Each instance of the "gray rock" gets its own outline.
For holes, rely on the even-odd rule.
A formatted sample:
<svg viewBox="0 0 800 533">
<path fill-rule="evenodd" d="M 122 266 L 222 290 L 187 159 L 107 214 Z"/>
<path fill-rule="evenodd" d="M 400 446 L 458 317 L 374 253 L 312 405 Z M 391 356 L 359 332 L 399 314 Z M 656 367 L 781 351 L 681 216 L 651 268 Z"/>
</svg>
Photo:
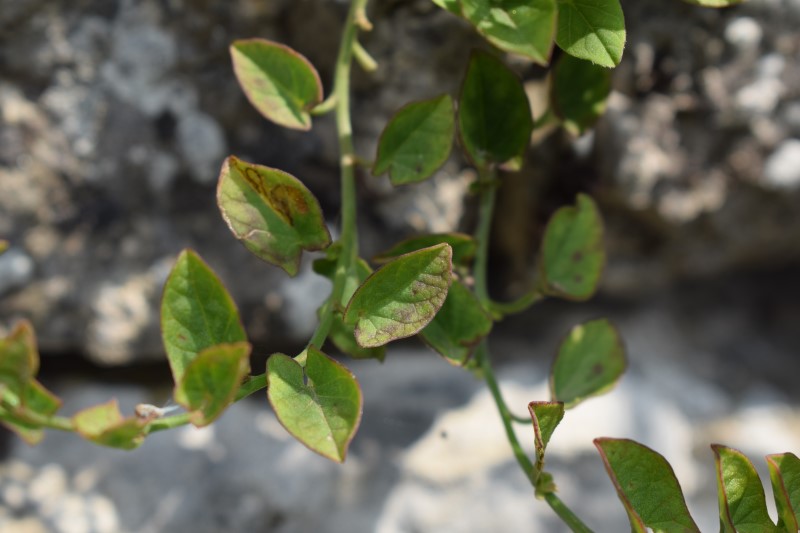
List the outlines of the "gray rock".
<svg viewBox="0 0 800 533">
<path fill-rule="evenodd" d="M 11 290 L 23 287 L 32 279 L 34 272 L 34 263 L 32 259 L 22 251 L 13 247 L 0 255 L 0 296 Z"/>
<path fill-rule="evenodd" d="M 772 154 L 767 159 L 765 165 L 765 183 L 769 186 L 779 189 L 795 190 L 800 188 L 800 140 L 796 139 L 789 139 L 782 142 Z"/>
</svg>

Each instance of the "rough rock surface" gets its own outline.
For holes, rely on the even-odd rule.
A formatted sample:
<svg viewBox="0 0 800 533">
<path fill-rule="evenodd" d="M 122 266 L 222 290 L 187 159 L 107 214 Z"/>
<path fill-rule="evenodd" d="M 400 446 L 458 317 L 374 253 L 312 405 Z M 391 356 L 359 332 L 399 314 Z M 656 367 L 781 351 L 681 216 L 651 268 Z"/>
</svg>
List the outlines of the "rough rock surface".
<svg viewBox="0 0 800 533">
<path fill-rule="evenodd" d="M 257 35 L 286 42 L 311 58 L 328 88 L 340 21 L 347 3 L 329 0 L 202 0 L 91 0 L 63 3 L 38 0 L 4 0 L 0 18 L 0 234 L 12 242 L 12 250 L 0 259 L 0 329 L 22 316 L 33 320 L 43 351 L 81 354 L 108 365 L 162 355 L 157 324 L 159 294 L 172 262 L 183 246 L 195 247 L 229 285 L 252 338 L 274 346 L 303 340 L 313 323 L 316 304 L 325 293 L 324 283 L 307 273 L 294 281 L 252 257 L 229 235 L 214 205 L 214 180 L 221 161 L 228 153 L 293 172 L 314 190 L 333 226 L 338 204 L 335 137 L 330 116 L 319 119 L 311 133 L 287 132 L 266 122 L 249 107 L 231 75 L 227 47 L 232 39 Z M 722 11 L 702 9 L 673 0 L 624 1 L 629 34 L 625 59 L 615 75 L 615 93 L 596 133 L 574 141 L 556 133 L 538 141 L 523 175 L 507 177 L 496 233 L 497 288 L 513 291 L 528 280 L 545 217 L 581 189 L 595 193 L 608 219 L 610 257 L 605 293 L 639 297 L 678 278 L 714 275 L 730 269 L 797 260 L 800 250 L 799 179 L 796 172 L 800 131 L 799 7 L 796 0 L 756 0 Z M 405 102 L 447 90 L 455 93 L 470 48 L 480 41 L 465 24 L 426 1 L 374 1 L 371 14 L 376 29 L 362 40 L 382 66 L 373 76 L 355 70 L 356 142 L 362 154 L 373 153 L 377 136 L 390 115 Z M 385 179 L 362 179 L 362 249 L 367 256 L 405 233 L 449 230 L 470 223 L 461 199 L 471 175 L 460 157 L 453 157 L 432 181 L 394 191 Z M 542 82 L 543 72 L 518 62 L 514 65 L 532 85 Z"/>
</svg>

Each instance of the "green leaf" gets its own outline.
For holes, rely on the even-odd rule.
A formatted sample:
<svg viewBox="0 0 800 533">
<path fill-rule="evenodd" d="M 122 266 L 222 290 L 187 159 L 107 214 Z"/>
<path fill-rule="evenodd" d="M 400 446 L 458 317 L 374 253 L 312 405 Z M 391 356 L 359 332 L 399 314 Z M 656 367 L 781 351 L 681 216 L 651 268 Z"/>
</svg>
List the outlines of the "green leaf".
<svg viewBox="0 0 800 533">
<path fill-rule="evenodd" d="M 4 253 L 4 252 L 9 248 L 10 244 L 8 241 L 0 239 L 0 254 Z"/>
<path fill-rule="evenodd" d="M 298 273 L 302 250 L 314 251 L 326 248 L 330 243 L 330 234 L 325 224 L 318 201 L 308 189 L 296 178 L 287 173 L 261 165 L 249 164 L 231 155 L 224 161 L 220 174 L 217 193 L 217 201 L 223 217 L 233 233 L 247 248 L 261 259 L 282 268 L 292 277 Z"/>
<path fill-rule="evenodd" d="M 78 433 L 88 440 L 104 446 L 125 449 L 133 449 L 141 445 L 145 437 L 145 431 L 146 421 L 135 417 L 124 418 L 120 412 L 116 399 L 81 411 L 73 416 L 72 421 Z"/>
<path fill-rule="evenodd" d="M 258 38 L 234 41 L 229 48 L 236 77 L 249 101 L 265 118 L 285 127 L 301 130 L 309 130 L 311 126 L 310 110 L 321 102 L 323 94 L 319 75 L 311 63 L 303 56 L 287 46 Z"/>
<path fill-rule="evenodd" d="M 161 314 L 162 337 L 175 383 L 181 383 L 187 366 L 205 349 L 222 343 L 234 343 L 247 340 L 235 304 L 223 285 L 214 273 L 193 250 L 184 250 L 178 258 L 167 280 L 162 297 Z"/>
<path fill-rule="evenodd" d="M 743 2 L 745 0 L 683 0 L 688 3 L 705 7 L 718 8 L 726 7 L 738 4 Z"/>
<path fill-rule="evenodd" d="M 791 453 L 767 455 L 767 459 L 772 486 L 779 518 L 778 526 L 786 531 L 796 532 L 800 527 L 798 520 L 800 513 L 800 459 Z"/>
<path fill-rule="evenodd" d="M 612 388 L 624 372 L 627 364 L 621 339 L 615 327 L 607 319 L 597 319 L 574 327 L 561 345 L 550 374 L 550 390 L 553 401 L 563 401 L 568 409 L 573 407 L 586 398 L 604 393 Z"/>
<path fill-rule="evenodd" d="M 613 68 L 620 63 L 626 39 L 624 16 L 619 0 L 558 0 L 558 25 L 556 41 L 559 47 L 572 56 L 590 61 L 605 67 Z"/>
<path fill-rule="evenodd" d="M 645 533 L 649 527 L 654 533 L 696 532 L 700 531 L 688 511 L 681 488 L 672 468 L 663 456 L 643 445 L 628 439 L 597 438 L 594 442 L 600 453 L 607 471 L 628 514 L 632 531 Z"/>
<path fill-rule="evenodd" d="M 354 335 L 354 327 L 345 325 L 343 321 L 343 314 L 338 309 L 334 311 L 334 315 L 328 337 L 339 351 L 356 359 L 375 359 L 384 361 L 386 352 L 385 347 L 371 348 L 363 348 L 357 344 Z M 355 272 L 348 273 L 340 305 L 344 308 L 356 290 L 373 271 L 364 260 L 359 258 L 356 263 Z M 329 253 L 330 257 L 314 260 L 313 267 L 314 271 L 332 280 L 334 279 L 338 255 Z M 335 247 L 331 246 L 328 251 Z M 323 308 L 319 308 L 321 313 Z"/>
<path fill-rule="evenodd" d="M 24 392 L 28 385 L 37 373 L 39 368 L 39 359 L 33 327 L 28 321 L 24 320 L 17 323 L 9 335 L 5 338 L 0 340 L 0 390 L 4 389 L 18 398 L 22 398 Z"/>
<path fill-rule="evenodd" d="M 250 372 L 249 359 L 251 345 L 245 342 L 230 344 L 222 344 L 203 349 L 186 367 L 182 380 L 175 390 L 175 400 L 189 411 L 190 422 L 198 427 L 206 426 L 218 418 L 233 401 L 236 393 L 243 380 Z"/>
<path fill-rule="evenodd" d="M 286 355 L 274 354 L 267 361 L 268 398 L 279 420 L 288 432 L 313 451 L 336 462 L 343 462 L 350 442 L 355 434 L 361 419 L 363 399 L 360 388 L 353 374 L 345 367 L 311 346 L 306 353 L 305 367 Z"/>
<path fill-rule="evenodd" d="M 354 294 L 348 305 L 344 319 L 346 325 L 353 326 L 357 343 L 366 348 L 381 346 L 391 341 L 416 334 L 430 322 L 444 303 L 452 278 L 452 248 L 446 244 L 440 244 L 400 256 L 387 264 L 368 278 Z"/>
<path fill-rule="evenodd" d="M 464 17 L 474 25 L 478 32 L 494 45 L 504 51 L 524 56 L 541 65 L 548 65 L 556 30 L 556 16 L 557 12 L 555 0 L 461 0 Z"/>
<path fill-rule="evenodd" d="M 535 401 L 529 403 L 528 409 L 532 419 L 535 439 L 536 459 L 537 470 L 541 472 L 544 464 L 544 459 L 546 448 L 553 433 L 563 418 L 565 410 L 563 402 L 551 402 Z"/>
<path fill-rule="evenodd" d="M 458 112 L 460 137 L 465 151 L 475 165 L 480 168 L 495 164 L 501 164 L 522 154 L 529 144 L 533 126 L 530 105 L 523 87 L 518 77 L 499 60 L 485 52 L 476 50 L 472 54 L 462 86 Z"/>
<path fill-rule="evenodd" d="M 766 505 L 764 489 L 755 468 L 746 456 L 737 450 L 720 445 L 714 443 L 711 447 L 714 452 L 717 472 L 718 492 L 721 531 L 734 533 L 767 533 L 779 531 L 769 516 Z"/>
<path fill-rule="evenodd" d="M 5 391 L 4 398 L 7 407 L 0 407 L 0 422 L 16 433 L 28 444 L 34 445 L 41 441 L 44 436 L 43 427 L 39 421 L 44 418 L 54 415 L 62 405 L 62 401 L 33 378 L 27 383 L 21 398 L 9 396 L 9 391 Z M 14 406 L 8 405 L 13 402 Z"/>
<path fill-rule="evenodd" d="M 576 206 L 562 207 L 552 216 L 546 228 L 542 245 L 540 266 L 542 290 L 545 294 L 573 300 L 585 300 L 591 297 L 597 289 L 605 263 L 605 252 L 603 244 L 603 224 L 601 216 L 593 200 L 584 194 L 578 194 Z"/>
<path fill-rule="evenodd" d="M 420 333 L 423 340 L 452 364 L 462 366 L 468 361 L 477 343 L 489 333 L 493 325 L 492 321 L 471 291 L 458 281 L 454 280 L 451 285 L 444 303 L 434 318 Z"/>
<path fill-rule="evenodd" d="M 429 234 L 413 237 L 402 241 L 390 249 L 375 256 L 371 259 L 376 263 L 383 264 L 401 255 L 428 247 L 443 243 L 447 243 L 451 246 L 453 255 L 453 263 L 460 265 L 469 265 L 474 257 L 477 249 L 477 244 L 473 237 L 466 234 L 451 232 L 452 233 Z"/>
<path fill-rule="evenodd" d="M 449 95 L 444 94 L 434 98 L 408 104 L 397 112 L 391 119 L 381 134 L 377 150 L 377 155 L 372 172 L 376 176 L 388 171 L 393 185 L 400 185 L 422 181 L 432 175 L 448 158 L 451 150 L 454 131 L 453 101 Z"/>
<path fill-rule="evenodd" d="M 556 114 L 562 121 L 562 125 L 571 133 L 575 135 L 581 135 L 595 123 L 605 110 L 607 98 L 611 90 L 611 74 L 609 70 L 586 61 L 564 54 L 559 59 L 555 67 L 552 78 L 550 98 L 552 107 Z"/>
<path fill-rule="evenodd" d="M 434 4 L 445 10 L 450 12 L 460 17 L 461 15 L 461 8 L 458 0 L 432 0 Z"/>
</svg>

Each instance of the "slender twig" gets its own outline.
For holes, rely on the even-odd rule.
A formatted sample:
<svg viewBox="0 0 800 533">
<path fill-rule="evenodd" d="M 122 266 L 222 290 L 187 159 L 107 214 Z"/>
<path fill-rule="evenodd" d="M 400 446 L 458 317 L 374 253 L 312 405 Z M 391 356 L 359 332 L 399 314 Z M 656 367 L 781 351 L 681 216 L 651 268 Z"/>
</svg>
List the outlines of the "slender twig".
<svg viewBox="0 0 800 533">
<path fill-rule="evenodd" d="M 561 519 L 564 523 L 568 525 L 574 533 L 593 533 L 593 531 L 580 520 L 560 499 L 555 492 L 549 492 L 544 495 L 545 500 Z"/>
</svg>

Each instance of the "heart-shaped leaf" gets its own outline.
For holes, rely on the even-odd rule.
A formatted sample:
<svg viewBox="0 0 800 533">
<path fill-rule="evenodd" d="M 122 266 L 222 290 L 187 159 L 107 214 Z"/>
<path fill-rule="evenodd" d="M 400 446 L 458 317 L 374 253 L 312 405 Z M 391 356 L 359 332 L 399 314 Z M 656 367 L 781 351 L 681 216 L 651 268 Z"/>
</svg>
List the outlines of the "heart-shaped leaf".
<svg viewBox="0 0 800 533">
<path fill-rule="evenodd" d="M 473 51 L 461 89 L 458 113 L 460 137 L 464 148 L 472 162 L 479 168 L 484 168 L 493 164 L 501 164 L 521 155 L 529 144 L 533 127 L 533 123 L 529 102 L 521 82 L 518 77 L 499 60 L 484 51 Z"/>
<path fill-rule="evenodd" d="M 268 398 L 279 420 L 288 432 L 313 451 L 336 462 L 343 462 L 350 442 L 355 434 L 361 419 L 363 399 L 360 388 L 353 374 L 345 367 L 311 346 L 306 353 L 305 367 L 286 355 L 274 354 L 267 361 Z"/>
<path fill-rule="evenodd" d="M 591 297 L 596 290 L 605 264 L 605 252 L 603 244 L 603 223 L 599 211 L 591 198 L 579 193 L 575 206 L 562 207 L 552 216 L 547 226 L 542 244 L 540 265 L 542 290 L 545 294 L 573 300 L 585 300 Z"/>
<path fill-rule="evenodd" d="M 605 110 L 607 98 L 611 90 L 611 71 L 607 69 L 584 60 L 578 59 L 565 53 L 559 59 L 553 71 L 550 98 L 552 108 L 562 121 L 562 125 L 572 134 L 579 135 L 583 133 L 595 123 Z"/>
<path fill-rule="evenodd" d="M 528 408 L 532 419 L 534 431 L 536 456 L 536 462 L 537 470 L 541 473 L 544 463 L 544 458 L 547 445 L 552 435 L 564 416 L 565 408 L 563 402 L 545 402 L 535 401 L 529 403 Z"/>
<path fill-rule="evenodd" d="M 388 171 L 393 185 L 400 185 L 422 181 L 432 175 L 448 158 L 451 150 L 454 131 L 453 101 L 449 95 L 445 94 L 434 98 L 408 104 L 395 114 L 382 132 L 377 149 L 377 154 L 372 173 L 377 176 Z"/>
<path fill-rule="evenodd" d="M 778 526 L 786 531 L 796 532 L 800 527 L 798 520 L 800 516 L 800 459 L 792 453 L 776 454 L 767 456 L 771 482 L 778 512 L 779 520 Z"/>
<path fill-rule="evenodd" d="M 547 65 L 551 54 L 556 28 L 556 16 L 557 12 L 555 0 L 461 0 L 463 14 L 487 40 L 502 50 L 524 56 L 541 65 Z"/>
<path fill-rule="evenodd" d="M 32 325 L 28 321 L 24 320 L 17 323 L 11 332 L 6 338 L 0 339 L 0 390 L 4 389 L 16 397 L 21 399 L 25 390 L 38 371 L 39 367 L 39 357 Z"/>
<path fill-rule="evenodd" d="M 225 288 L 215 274 L 193 250 L 184 250 L 178 258 L 167 280 L 162 297 L 161 314 L 162 337 L 175 384 L 181 383 L 187 366 L 205 349 L 219 344 L 246 341 L 246 335 L 241 323 L 235 304 Z"/>
<path fill-rule="evenodd" d="M 376 263 L 383 264 L 401 255 L 439 244 L 446 243 L 451 246 L 453 255 L 453 263 L 466 266 L 470 264 L 477 250 L 477 244 L 473 237 L 469 235 L 461 233 L 451 232 L 452 233 L 429 234 L 412 237 L 400 242 L 387 251 L 378 254 L 371 259 Z"/>
<path fill-rule="evenodd" d="M 135 417 L 124 418 L 120 412 L 116 399 L 81 411 L 73 416 L 72 421 L 78 433 L 88 440 L 104 446 L 125 449 L 133 449 L 141 445 L 145 437 L 145 427 L 148 421 Z"/>
<path fill-rule="evenodd" d="M 310 62 L 303 56 L 287 46 L 266 40 L 257 38 L 235 41 L 230 45 L 230 50 L 234 71 L 240 85 L 251 104 L 267 119 L 285 127 L 307 131 L 311 126 L 310 110 L 322 101 L 322 88 L 318 73 Z"/>
<path fill-rule="evenodd" d="M 558 0 L 558 26 L 556 36 L 556 44 L 571 56 L 590 61 L 605 67 L 613 68 L 620 63 L 626 39 L 624 16 L 619 0 Z"/>
<path fill-rule="evenodd" d="M 597 438 L 594 442 L 600 453 L 607 471 L 626 510 L 631 524 L 631 531 L 638 533 L 646 533 L 647 527 L 655 533 L 700 532 L 689 512 L 681 488 L 672 468 L 663 456 L 643 445 L 628 439 Z"/>
<path fill-rule="evenodd" d="M 302 250 L 313 251 L 324 249 L 330 244 L 330 234 L 325 224 L 318 201 L 308 189 L 296 178 L 287 173 L 261 165 L 249 164 L 231 155 L 224 161 L 220 174 L 217 193 L 217 201 L 224 219 L 235 236 L 252 252 L 263 260 L 283 268 L 291 277 L 298 273 Z"/>
<path fill-rule="evenodd" d="M 216 420 L 232 402 L 239 387 L 250 370 L 249 361 L 251 346 L 247 341 L 231 344 L 222 344 L 203 349 L 186 367 L 182 380 L 175 390 L 175 400 L 189 411 L 190 422 L 198 427 L 205 426 Z"/>
<path fill-rule="evenodd" d="M 444 303 L 451 282 L 452 270 L 452 248 L 445 243 L 403 255 L 388 263 L 369 277 L 354 294 L 348 305 L 344 319 L 345 325 L 354 326 L 355 338 L 359 345 L 366 348 L 381 346 L 391 341 L 416 334 L 430 322 Z"/>
<path fill-rule="evenodd" d="M 554 401 L 564 402 L 567 408 L 573 407 L 585 399 L 606 392 L 612 388 L 623 374 L 626 367 L 626 360 L 621 339 L 615 327 L 607 319 L 599 319 L 575 326 L 561 345 L 550 374 L 550 384 L 551 396 Z"/>
<path fill-rule="evenodd" d="M 452 364 L 462 366 L 467 362 L 478 342 L 490 332 L 493 323 L 471 291 L 458 281 L 453 280 L 444 303 L 434 318 L 420 333 L 423 340 Z"/>
<path fill-rule="evenodd" d="M 739 451 L 725 446 L 715 444 L 710 447 L 714 451 L 717 474 L 718 494 L 721 530 L 727 533 L 775 533 L 779 531 L 770 518 L 767 510 L 764 489 L 760 479 L 754 467 L 747 457 Z"/>
</svg>

